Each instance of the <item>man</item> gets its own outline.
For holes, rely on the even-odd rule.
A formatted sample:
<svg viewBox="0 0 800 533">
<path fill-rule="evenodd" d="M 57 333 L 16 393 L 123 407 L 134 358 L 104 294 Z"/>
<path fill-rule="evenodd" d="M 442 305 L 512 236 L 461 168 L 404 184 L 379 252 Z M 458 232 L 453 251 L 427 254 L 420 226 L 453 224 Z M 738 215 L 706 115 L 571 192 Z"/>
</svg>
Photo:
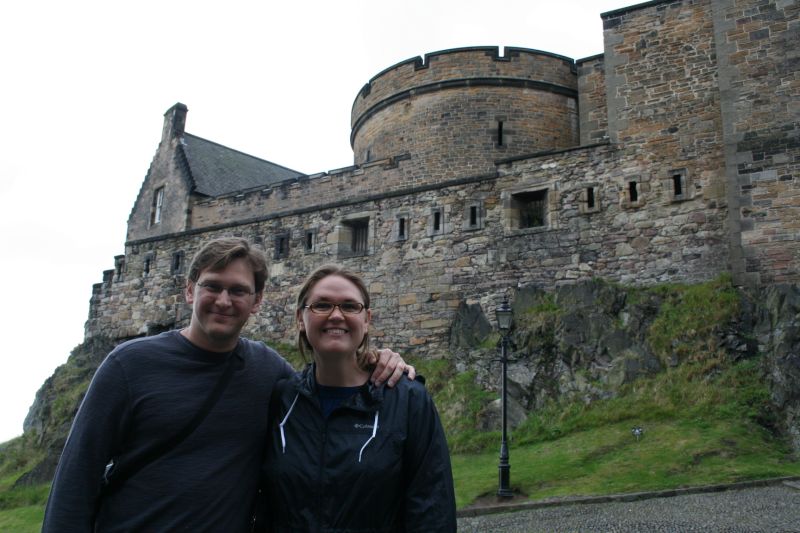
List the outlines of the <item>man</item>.
<svg viewBox="0 0 800 533">
<path fill-rule="evenodd" d="M 200 250 L 189 268 L 185 297 L 193 312 L 188 328 L 124 343 L 112 351 L 98 369 L 77 414 L 57 469 L 45 514 L 43 532 L 181 531 L 248 532 L 267 426 L 267 408 L 274 383 L 294 371 L 273 349 L 240 337 L 241 330 L 261 304 L 267 269 L 263 255 L 242 239 L 230 238 L 212 241 Z M 383 350 L 372 380 L 394 384 L 406 368 L 412 378 L 415 371 L 391 351 Z M 153 456 L 153 448 L 175 441 Z M 104 472 L 111 483 L 103 486 Z M 183 438 L 173 439 L 189 427 Z M 199 417 L 197 425 L 188 423 Z"/>
</svg>

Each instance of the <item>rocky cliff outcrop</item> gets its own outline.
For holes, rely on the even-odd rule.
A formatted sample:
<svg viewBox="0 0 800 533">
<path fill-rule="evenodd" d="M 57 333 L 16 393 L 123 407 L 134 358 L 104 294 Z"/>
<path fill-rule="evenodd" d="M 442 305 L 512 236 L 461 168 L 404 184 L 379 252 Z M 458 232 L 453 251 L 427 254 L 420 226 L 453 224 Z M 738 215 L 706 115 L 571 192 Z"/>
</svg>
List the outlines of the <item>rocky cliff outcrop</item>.
<svg viewBox="0 0 800 533">
<path fill-rule="evenodd" d="M 512 345 L 511 362 L 508 367 L 509 419 L 514 427 L 525 419 L 526 413 L 557 399 L 578 399 L 586 403 L 615 396 L 623 385 L 686 362 L 708 362 L 709 371 L 713 371 L 715 361 L 734 362 L 744 358 L 759 357 L 765 380 L 770 388 L 773 416 L 779 430 L 790 438 L 795 450 L 800 451 L 800 286 L 775 286 L 752 292 L 737 290 L 724 279 L 692 288 L 679 286 L 632 289 L 596 280 L 561 287 L 551 292 L 529 287 L 518 289 L 513 297 L 515 324 L 511 334 Z M 500 372 L 493 345 L 498 335 L 475 324 L 489 323 L 478 306 L 459 310 L 464 319 L 455 321 L 451 330 L 451 348 L 458 370 L 476 369 L 478 382 L 485 388 L 498 389 Z M 499 412 L 499 404 L 488 407 L 483 426 L 492 427 Z"/>
<path fill-rule="evenodd" d="M 23 429 L 26 435 L 31 434 L 35 436 L 35 444 L 45 451 L 45 458 L 30 471 L 17 480 L 16 485 L 29 485 L 49 482 L 52 478 L 74 417 L 97 367 L 116 344 L 114 340 L 103 337 L 93 337 L 74 348 L 66 363 L 58 367 L 37 392 L 35 399 L 23 424 Z"/>
<path fill-rule="evenodd" d="M 753 338 L 758 342 L 758 349 L 764 356 L 764 368 L 770 387 L 772 403 L 781 427 L 786 431 L 791 440 L 795 450 L 800 451 L 800 287 L 793 285 L 781 285 L 768 288 L 760 295 L 759 304 L 755 309 L 753 324 Z"/>
</svg>

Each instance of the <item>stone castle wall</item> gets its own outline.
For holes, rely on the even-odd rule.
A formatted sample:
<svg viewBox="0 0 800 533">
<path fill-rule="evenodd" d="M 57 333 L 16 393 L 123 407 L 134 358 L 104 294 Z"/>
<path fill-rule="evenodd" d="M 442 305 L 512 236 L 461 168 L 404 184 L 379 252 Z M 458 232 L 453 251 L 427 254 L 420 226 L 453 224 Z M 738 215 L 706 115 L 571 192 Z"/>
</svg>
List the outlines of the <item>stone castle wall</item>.
<svg viewBox="0 0 800 533">
<path fill-rule="evenodd" d="M 189 311 L 177 293 L 183 285 L 185 269 L 171 273 L 172 257 L 179 250 L 187 260 L 209 238 L 235 234 L 262 245 L 270 259 L 271 269 L 263 310 L 250 326 L 250 333 L 277 341 L 290 341 L 293 335 L 293 298 L 306 273 L 326 262 L 338 262 L 363 273 L 373 296 L 375 315 L 373 335 L 383 341 L 435 355 L 447 338 L 453 314 L 461 301 L 480 302 L 490 309 L 504 291 L 529 284 L 546 288 L 596 276 L 630 283 L 650 283 L 678 279 L 702 281 L 720 273 L 725 263 L 724 214 L 710 214 L 698 198 L 677 205 L 662 201 L 654 190 L 648 200 L 635 207 L 625 204 L 625 165 L 638 165 L 636 158 L 621 162 L 619 150 L 609 145 L 596 145 L 503 164 L 497 176 L 465 182 L 444 183 L 424 191 L 412 188 L 395 195 L 343 202 L 331 207 L 304 212 L 292 212 L 232 227 L 186 233 L 178 237 L 130 243 L 126 250 L 126 270 L 120 281 L 112 276 L 98 289 L 94 308 L 111 310 L 121 308 L 154 310 L 146 320 L 135 312 L 99 316 L 87 323 L 87 334 L 98 329 L 124 338 L 188 323 Z M 512 200 L 519 192 L 547 189 L 548 195 L 548 227 L 519 229 L 515 227 Z M 342 225 L 352 218 L 369 220 L 369 252 L 354 258 L 340 248 Z M 313 193 L 313 180 L 305 186 L 287 190 L 287 203 Z M 280 258 L 273 244 L 276 235 L 286 235 L 290 240 L 288 255 Z M 441 232 L 431 231 L 432 206 L 443 214 Z M 597 208 L 586 209 L 585 190 L 590 186 L 595 188 Z M 406 239 L 398 239 L 397 223 L 400 216 L 408 222 Z M 313 231 L 315 242 L 312 250 L 305 250 L 305 232 Z M 470 207 L 478 207 L 479 222 L 470 224 Z M 144 261 L 151 258 L 150 274 L 144 275 Z"/>
<path fill-rule="evenodd" d="M 181 294 L 187 262 L 202 244 L 213 237 L 239 235 L 263 247 L 272 264 L 263 310 L 249 325 L 249 333 L 276 341 L 293 339 L 293 301 L 304 276 L 322 263 L 337 262 L 363 273 L 374 298 L 374 338 L 432 356 L 441 355 L 456 308 L 463 302 L 481 304 L 489 316 L 501 295 L 521 286 L 551 287 L 597 276 L 630 284 L 703 281 L 732 270 L 739 282 L 800 281 L 800 248 L 798 244 L 798 81 L 792 36 L 798 32 L 796 3 L 783 1 L 674 0 L 653 2 L 604 14 L 605 54 L 571 65 L 559 56 L 508 48 L 502 61 L 494 48 L 448 51 L 401 63 L 377 75 L 360 93 L 353 107 L 355 166 L 287 181 L 272 187 L 209 199 L 190 198 L 190 230 L 127 241 L 125 255 L 95 288 L 86 333 L 128 338 L 186 324 L 190 316 Z M 568 87 L 575 95 L 533 87 L 447 85 L 447 81 L 493 74 Z M 350 242 L 355 225 L 368 228 L 367 248 L 354 252 Z M 496 147 L 498 115 L 507 118 L 507 149 Z M 523 223 L 535 203 L 542 219 L 534 224 Z M 154 161 L 154 173 L 163 163 L 166 177 L 175 163 Z M 432 88 L 414 95 L 412 86 Z M 534 116 L 543 105 L 546 118 Z M 464 128 L 463 139 L 452 133 Z"/>
</svg>

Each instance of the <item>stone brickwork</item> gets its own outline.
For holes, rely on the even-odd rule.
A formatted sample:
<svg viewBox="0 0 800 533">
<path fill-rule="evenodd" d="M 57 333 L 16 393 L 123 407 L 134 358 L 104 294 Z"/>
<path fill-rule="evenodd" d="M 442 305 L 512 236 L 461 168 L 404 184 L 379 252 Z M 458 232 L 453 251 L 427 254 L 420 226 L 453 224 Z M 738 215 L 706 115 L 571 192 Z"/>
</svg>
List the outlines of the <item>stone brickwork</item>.
<svg viewBox="0 0 800 533">
<path fill-rule="evenodd" d="M 579 106 L 580 120 L 579 128 L 581 145 L 597 143 L 608 140 L 608 112 L 606 100 L 605 67 L 602 55 L 577 61 L 578 73 Z"/>
<path fill-rule="evenodd" d="M 596 277 L 632 284 L 703 281 L 732 270 L 738 283 L 800 282 L 798 151 L 797 3 L 776 1 L 670 0 L 648 3 L 604 14 L 605 54 L 577 62 L 546 53 L 517 49 L 476 48 L 442 52 L 404 62 L 379 73 L 358 95 L 353 107 L 354 166 L 217 196 L 192 194 L 182 176 L 173 141 L 162 141 L 143 190 L 131 216 L 130 235 L 124 254 L 94 289 L 86 336 L 102 333 L 123 339 L 187 324 L 190 315 L 181 295 L 188 261 L 203 243 L 217 236 L 243 236 L 264 249 L 271 263 L 263 310 L 248 326 L 251 336 L 290 342 L 294 336 L 294 297 L 305 275 L 322 263 L 337 262 L 363 273 L 373 295 L 375 339 L 379 342 L 435 357 L 442 354 L 459 306 L 479 304 L 489 316 L 501 295 L 520 287 L 550 288 Z M 180 198 L 172 232 L 150 235 L 141 231 L 151 209 L 152 186 L 175 183 Z M 498 122 L 503 122 L 504 145 L 499 142 Z"/>
<path fill-rule="evenodd" d="M 726 172 L 729 178 L 730 224 L 738 238 L 732 243 L 733 268 L 752 283 L 797 282 L 800 263 L 800 250 L 796 244 L 800 235 L 800 190 L 797 185 L 800 166 L 800 48 L 800 2 L 784 0 L 751 2 L 729 1 L 716 3 L 714 9 L 720 89 L 733 97 L 723 102 L 726 161 Z"/>
</svg>

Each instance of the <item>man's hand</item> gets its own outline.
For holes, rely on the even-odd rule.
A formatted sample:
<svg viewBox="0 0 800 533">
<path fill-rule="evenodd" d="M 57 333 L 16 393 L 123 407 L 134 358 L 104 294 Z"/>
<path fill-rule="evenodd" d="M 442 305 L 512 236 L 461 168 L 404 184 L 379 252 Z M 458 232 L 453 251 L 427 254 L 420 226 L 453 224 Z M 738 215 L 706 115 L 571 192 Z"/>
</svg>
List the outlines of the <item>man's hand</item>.
<svg viewBox="0 0 800 533">
<path fill-rule="evenodd" d="M 412 380 L 415 379 L 416 372 L 414 367 L 407 364 L 399 354 L 389 349 L 382 349 L 377 352 L 370 352 L 368 363 L 376 365 L 370 379 L 375 385 L 379 385 L 386 381 L 388 387 L 393 387 L 402 376 L 404 372 L 407 372 L 407 377 Z"/>
</svg>

